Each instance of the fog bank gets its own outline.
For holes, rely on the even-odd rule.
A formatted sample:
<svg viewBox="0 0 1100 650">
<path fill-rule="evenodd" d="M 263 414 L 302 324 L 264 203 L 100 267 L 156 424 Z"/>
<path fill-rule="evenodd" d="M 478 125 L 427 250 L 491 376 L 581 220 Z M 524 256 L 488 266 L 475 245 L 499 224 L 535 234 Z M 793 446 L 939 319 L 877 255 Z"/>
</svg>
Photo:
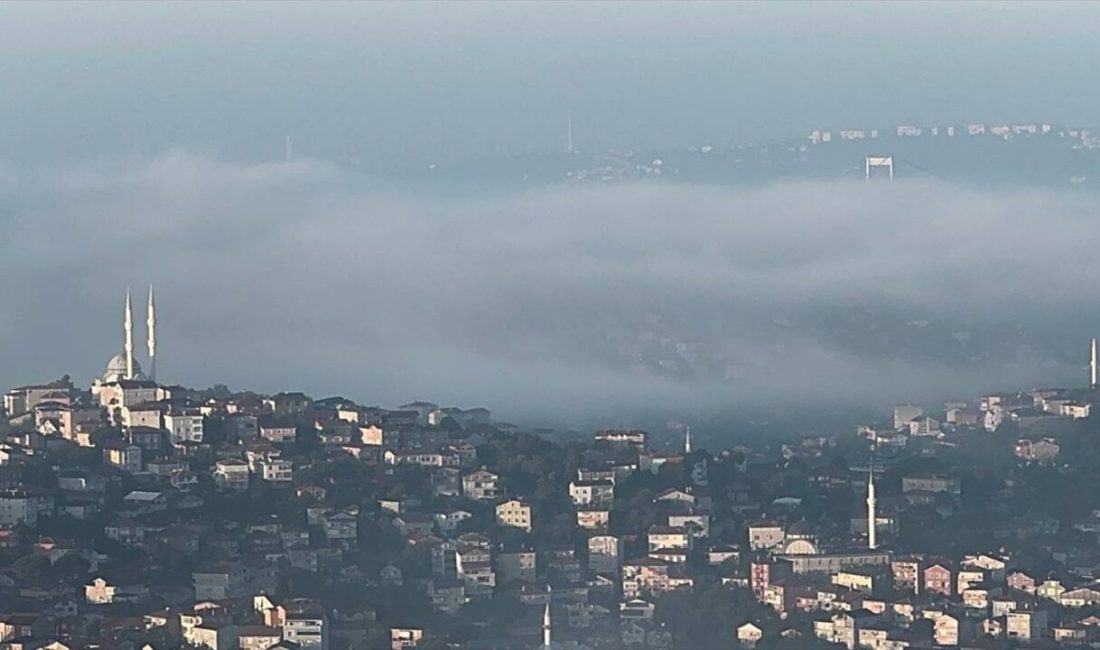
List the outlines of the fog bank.
<svg viewBox="0 0 1100 650">
<path fill-rule="evenodd" d="M 378 184 L 321 161 L 247 165 L 182 151 L 32 169 L 0 164 L 0 272 L 6 280 L 0 323 L 0 384 L 46 380 L 66 372 L 87 383 L 119 349 L 122 291 L 157 285 L 161 379 L 196 386 L 224 383 L 263 390 L 297 389 L 390 405 L 417 398 L 469 406 L 482 404 L 510 417 L 575 416 L 626 420 L 636 408 L 666 405 L 670 411 L 790 400 L 886 402 L 1041 383 L 1080 382 L 1088 339 L 1100 314 L 1093 297 L 1100 232 L 1092 222 L 1100 202 L 1091 194 L 1030 191 L 1002 194 L 932 184 L 791 184 L 752 189 L 650 185 L 569 186 L 475 198 L 440 196 Z"/>
</svg>

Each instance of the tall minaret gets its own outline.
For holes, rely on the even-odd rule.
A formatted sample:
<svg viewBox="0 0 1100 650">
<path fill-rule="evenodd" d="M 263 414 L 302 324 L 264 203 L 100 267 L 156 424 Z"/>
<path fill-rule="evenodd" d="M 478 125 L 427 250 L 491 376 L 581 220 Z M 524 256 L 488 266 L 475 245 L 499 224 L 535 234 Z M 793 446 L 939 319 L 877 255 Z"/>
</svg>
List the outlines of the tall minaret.
<svg viewBox="0 0 1100 650">
<path fill-rule="evenodd" d="M 134 376 L 133 331 L 132 310 L 130 292 L 127 288 L 124 316 L 124 335 L 125 337 L 124 350 L 126 362 L 126 379 L 132 380 Z"/>
<path fill-rule="evenodd" d="M 543 641 L 542 648 L 545 650 L 551 649 L 552 637 L 551 612 L 551 590 L 548 585 L 547 594 L 547 601 L 544 612 L 542 628 L 543 634 Z"/>
<path fill-rule="evenodd" d="M 690 424 L 686 428 L 684 444 L 684 454 L 690 454 L 692 450 L 691 439 L 691 433 Z"/>
<path fill-rule="evenodd" d="M 1090 387 L 1095 389 L 1098 385 L 1098 374 L 1097 351 L 1097 342 L 1095 336 L 1091 342 L 1090 371 Z"/>
<path fill-rule="evenodd" d="M 868 548 L 872 550 L 877 549 L 876 530 L 877 526 L 875 489 L 874 486 L 874 478 L 873 459 L 869 471 L 868 488 L 866 501 L 867 505 L 868 527 Z"/>
<path fill-rule="evenodd" d="M 156 380 L 156 341 L 155 328 L 156 324 L 154 295 L 152 286 L 150 284 L 147 307 L 147 345 L 149 364 L 149 380 Z"/>
</svg>

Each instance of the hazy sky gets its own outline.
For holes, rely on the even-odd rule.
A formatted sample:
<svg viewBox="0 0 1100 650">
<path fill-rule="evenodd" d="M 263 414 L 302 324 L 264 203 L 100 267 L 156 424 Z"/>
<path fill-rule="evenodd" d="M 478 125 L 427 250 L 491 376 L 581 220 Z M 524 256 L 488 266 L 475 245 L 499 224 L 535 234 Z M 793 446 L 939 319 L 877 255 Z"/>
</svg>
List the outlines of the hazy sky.
<svg viewBox="0 0 1100 650">
<path fill-rule="evenodd" d="M 291 134 L 300 154 L 372 164 L 561 149 L 566 114 L 572 108 L 579 148 L 718 144 L 775 135 L 799 135 L 815 127 L 874 126 L 906 121 L 1033 120 L 1091 124 L 1100 101 L 1100 5 L 1043 3 L 574 3 L 149 3 L 50 3 L 0 3 L 0 159 L 66 160 L 124 153 L 156 154 L 171 146 L 206 151 L 228 158 L 259 160 L 282 155 L 284 134 Z"/>
</svg>

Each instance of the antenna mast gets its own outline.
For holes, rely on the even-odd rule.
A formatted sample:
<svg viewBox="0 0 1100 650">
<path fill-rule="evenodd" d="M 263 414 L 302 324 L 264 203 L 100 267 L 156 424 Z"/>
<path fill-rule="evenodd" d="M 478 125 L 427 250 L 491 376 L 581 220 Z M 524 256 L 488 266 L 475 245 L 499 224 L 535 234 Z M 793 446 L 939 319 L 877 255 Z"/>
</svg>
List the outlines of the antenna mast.
<svg viewBox="0 0 1100 650">
<path fill-rule="evenodd" d="M 568 110 L 567 117 L 567 153 L 571 154 L 574 152 L 573 145 L 573 139 L 572 120 L 571 109 Z"/>
</svg>

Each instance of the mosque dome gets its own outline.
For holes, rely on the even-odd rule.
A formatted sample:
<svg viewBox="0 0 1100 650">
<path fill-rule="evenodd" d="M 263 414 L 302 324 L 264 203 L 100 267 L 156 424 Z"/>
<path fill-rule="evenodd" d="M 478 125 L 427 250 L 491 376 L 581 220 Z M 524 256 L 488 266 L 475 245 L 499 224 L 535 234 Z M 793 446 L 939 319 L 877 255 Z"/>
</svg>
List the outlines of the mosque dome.
<svg viewBox="0 0 1100 650">
<path fill-rule="evenodd" d="M 818 552 L 817 546 L 812 540 L 804 538 L 797 538 L 787 542 L 784 549 L 784 553 L 788 555 L 816 555 Z"/>
<path fill-rule="evenodd" d="M 127 372 L 127 364 L 125 354 L 118 354 L 109 361 L 103 379 L 104 383 L 112 383 L 126 378 Z M 135 359 L 133 363 L 135 379 L 143 378 L 139 362 Z"/>
<path fill-rule="evenodd" d="M 791 524 L 787 529 L 786 534 L 787 538 L 804 539 L 814 539 L 817 534 L 817 527 L 811 523 L 803 520 Z"/>
</svg>

